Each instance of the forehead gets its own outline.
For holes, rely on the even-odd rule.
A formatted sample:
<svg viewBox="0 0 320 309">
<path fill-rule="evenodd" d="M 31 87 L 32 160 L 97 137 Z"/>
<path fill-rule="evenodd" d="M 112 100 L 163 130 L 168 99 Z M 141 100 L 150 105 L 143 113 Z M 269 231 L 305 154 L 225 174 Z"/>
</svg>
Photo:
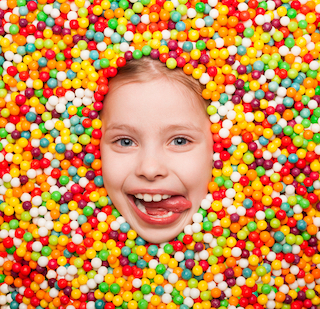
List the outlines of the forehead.
<svg viewBox="0 0 320 309">
<path fill-rule="evenodd" d="M 109 83 L 109 90 L 104 99 L 103 104 L 103 108 L 99 115 L 103 118 L 110 118 L 113 113 L 119 112 L 125 108 L 127 111 L 143 113 L 148 112 L 146 111 L 161 113 L 161 111 L 173 112 L 178 109 L 195 113 L 202 113 L 207 117 L 206 109 L 208 104 L 203 98 L 192 89 L 190 89 L 184 84 L 175 80 L 173 81 L 167 78 L 156 79 L 152 79 L 149 81 L 132 81 L 125 79 L 115 79 Z"/>
</svg>

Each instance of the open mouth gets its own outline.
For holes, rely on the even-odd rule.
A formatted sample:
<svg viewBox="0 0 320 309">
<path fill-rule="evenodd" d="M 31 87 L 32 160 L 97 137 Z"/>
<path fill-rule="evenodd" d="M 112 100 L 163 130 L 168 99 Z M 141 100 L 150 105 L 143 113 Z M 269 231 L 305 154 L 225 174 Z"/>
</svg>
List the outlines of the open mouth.
<svg viewBox="0 0 320 309">
<path fill-rule="evenodd" d="M 143 199 L 139 199 L 133 195 L 129 194 L 128 195 L 129 200 L 133 208 L 139 216 L 142 219 L 146 222 L 152 224 L 160 225 L 169 224 L 177 220 L 183 212 L 191 208 L 192 203 L 184 197 L 180 195 L 171 196 L 165 199 L 158 201 L 152 201 L 148 202 Z"/>
<path fill-rule="evenodd" d="M 141 212 L 142 212 L 147 215 L 151 216 L 155 218 L 164 218 L 169 217 L 173 215 L 173 212 L 170 210 L 165 209 L 160 207 L 150 207 L 145 204 L 149 202 L 146 202 L 144 201 L 135 197 L 135 204 Z M 156 202 L 154 203 L 158 203 L 160 202 Z"/>
</svg>

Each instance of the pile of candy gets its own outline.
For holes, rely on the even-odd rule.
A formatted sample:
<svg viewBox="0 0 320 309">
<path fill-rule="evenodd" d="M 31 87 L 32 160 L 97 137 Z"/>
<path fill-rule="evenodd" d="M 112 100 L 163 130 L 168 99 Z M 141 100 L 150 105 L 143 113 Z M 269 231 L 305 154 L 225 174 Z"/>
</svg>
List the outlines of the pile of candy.
<svg viewBox="0 0 320 309">
<path fill-rule="evenodd" d="M 174 309 L 247 308 L 316 309 L 320 302 L 320 201 L 320 120 L 320 30 L 320 0 L 294 0 L 115 0 L 0 0 L 0 190 L 0 306 L 4 309 Z M 134 231 L 114 207 L 103 186 L 99 145 L 101 134 L 101 122 L 98 115 L 108 88 L 107 83 L 126 62 L 148 56 L 166 63 L 169 69 L 180 68 L 206 86 L 203 97 L 212 101 L 208 109 L 214 142 L 214 168 L 208 194 L 192 221 L 174 241 L 158 245 L 147 243 Z"/>
</svg>

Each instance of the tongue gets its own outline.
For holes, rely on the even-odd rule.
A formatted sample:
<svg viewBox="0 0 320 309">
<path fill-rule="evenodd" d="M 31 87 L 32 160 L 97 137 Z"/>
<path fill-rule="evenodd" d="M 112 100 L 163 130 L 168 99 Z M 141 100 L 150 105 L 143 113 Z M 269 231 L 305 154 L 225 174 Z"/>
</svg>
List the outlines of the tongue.
<svg viewBox="0 0 320 309">
<path fill-rule="evenodd" d="M 170 212 L 166 210 L 161 208 L 152 208 L 144 206 L 146 207 L 146 211 L 148 215 L 157 216 L 163 216 L 168 214 Z"/>
<path fill-rule="evenodd" d="M 185 210 L 189 208 L 191 208 L 192 204 L 191 202 L 187 200 L 182 196 L 171 196 L 173 197 L 157 202 L 146 202 L 142 200 L 139 201 L 145 206 L 146 210 L 146 212 L 150 215 L 164 215 L 170 212 L 171 211 L 177 213 L 183 212 Z"/>
</svg>

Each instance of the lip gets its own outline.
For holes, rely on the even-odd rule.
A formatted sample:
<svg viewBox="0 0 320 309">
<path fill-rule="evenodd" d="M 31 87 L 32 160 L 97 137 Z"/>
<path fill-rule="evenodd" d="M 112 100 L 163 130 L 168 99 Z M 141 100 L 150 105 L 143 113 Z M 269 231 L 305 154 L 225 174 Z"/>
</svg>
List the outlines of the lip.
<svg viewBox="0 0 320 309">
<path fill-rule="evenodd" d="M 145 214 L 146 213 L 141 212 L 135 204 L 134 202 L 135 196 L 130 193 L 128 194 L 127 194 L 129 201 L 132 207 L 139 217 L 144 221 L 149 224 L 156 225 L 168 225 L 174 222 L 179 219 L 179 218 L 183 212 L 175 213 L 174 212 L 172 216 L 164 218 L 154 218 Z M 147 193 L 146 190 L 140 191 L 142 190 L 139 191 L 135 191 L 138 193 L 134 193 L 137 194 L 142 192 L 146 192 L 147 194 L 160 194 L 177 195 L 181 195 L 179 194 L 174 194 L 166 193 L 171 191 L 160 190 L 156 192 L 158 193 L 152 193 L 150 192 L 151 190 Z M 160 193 L 159 192 L 161 191 L 165 191 L 165 193 Z M 133 192 L 135 192 L 134 191 L 130 191 Z"/>
<path fill-rule="evenodd" d="M 178 192 L 162 189 L 134 189 L 127 192 L 127 195 L 135 195 L 140 193 L 143 194 L 150 194 L 154 195 L 156 194 L 165 195 L 169 195 L 173 196 L 176 195 L 180 195 L 185 197 L 184 195 Z"/>
</svg>

